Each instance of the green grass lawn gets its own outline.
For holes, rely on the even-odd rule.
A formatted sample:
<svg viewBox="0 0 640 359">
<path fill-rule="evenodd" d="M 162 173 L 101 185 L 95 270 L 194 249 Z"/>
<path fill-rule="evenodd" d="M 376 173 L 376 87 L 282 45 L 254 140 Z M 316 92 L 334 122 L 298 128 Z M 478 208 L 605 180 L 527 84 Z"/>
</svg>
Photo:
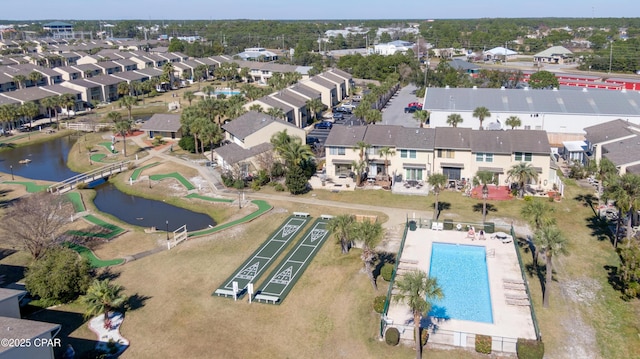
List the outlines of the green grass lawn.
<svg viewBox="0 0 640 359">
<path fill-rule="evenodd" d="M 16 135 L 3 138 L 0 138 L 0 144 L 8 143 L 24 138 L 28 137 L 31 134 L 22 134 L 20 135 Z"/>
<path fill-rule="evenodd" d="M 196 189 L 194 185 L 186 179 L 180 174 L 176 172 L 172 172 L 174 173 L 152 175 L 150 176 L 151 180 L 158 181 L 168 178 L 173 178 L 177 180 L 188 190 L 192 190 Z"/>
<path fill-rule="evenodd" d="M 48 185 L 39 185 L 33 182 L 21 181 L 6 181 L 2 183 L 9 184 L 13 184 L 22 185 L 26 187 L 26 191 L 29 193 L 34 193 L 44 191 L 50 186 Z"/>
<path fill-rule="evenodd" d="M 233 200 L 222 198 L 217 198 L 205 196 L 200 195 L 196 193 L 192 193 L 184 197 L 187 198 L 195 198 L 207 201 L 216 202 L 231 203 L 234 201 Z"/>
</svg>

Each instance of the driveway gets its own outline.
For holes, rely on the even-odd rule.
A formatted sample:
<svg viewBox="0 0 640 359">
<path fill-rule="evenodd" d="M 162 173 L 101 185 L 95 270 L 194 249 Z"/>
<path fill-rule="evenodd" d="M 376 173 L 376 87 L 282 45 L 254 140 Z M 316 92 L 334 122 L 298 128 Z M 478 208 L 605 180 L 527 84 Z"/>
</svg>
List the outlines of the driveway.
<svg viewBox="0 0 640 359">
<path fill-rule="evenodd" d="M 404 109 L 410 102 L 423 102 L 423 98 L 418 98 L 415 94 L 417 88 L 413 84 L 400 89 L 392 98 L 382 112 L 383 115 L 381 124 L 388 125 L 397 125 L 407 127 L 419 127 L 419 122 L 414 119 L 412 113 L 404 113 Z"/>
</svg>

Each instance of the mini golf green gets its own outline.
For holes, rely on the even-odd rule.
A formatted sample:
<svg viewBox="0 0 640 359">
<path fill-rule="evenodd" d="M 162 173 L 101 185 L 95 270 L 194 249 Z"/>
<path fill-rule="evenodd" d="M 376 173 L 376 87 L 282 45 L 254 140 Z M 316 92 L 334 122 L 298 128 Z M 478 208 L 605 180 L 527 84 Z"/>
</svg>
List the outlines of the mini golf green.
<svg viewBox="0 0 640 359">
<path fill-rule="evenodd" d="M 99 143 L 100 146 L 104 146 L 108 151 L 112 153 L 116 153 L 117 151 L 118 150 L 113 150 L 112 152 L 112 145 L 113 145 L 115 149 L 115 145 L 111 142 L 103 142 Z"/>
<path fill-rule="evenodd" d="M 92 154 L 90 157 L 91 161 L 96 162 L 102 162 L 102 161 L 106 156 L 106 154 Z"/>
<path fill-rule="evenodd" d="M 72 235 L 86 237 L 93 237 L 97 238 L 110 239 L 114 238 L 124 232 L 125 232 L 125 229 L 112 224 L 107 223 L 96 217 L 92 215 L 88 215 L 83 217 L 87 221 L 100 227 L 106 231 L 100 232 L 89 232 L 72 230 L 67 232 L 67 234 Z"/>
<path fill-rule="evenodd" d="M 157 181 L 168 178 L 173 178 L 177 180 L 188 190 L 192 190 L 196 189 L 194 185 L 192 184 L 187 180 L 180 174 L 176 172 L 172 172 L 174 173 L 151 175 L 150 178 L 152 180 Z"/>
<path fill-rule="evenodd" d="M 188 237 L 193 237 L 210 234 L 219 231 L 223 230 L 236 225 L 248 222 L 267 212 L 272 209 L 272 206 L 263 200 L 253 200 L 252 203 L 258 206 L 257 210 L 242 218 L 229 222 L 216 226 L 213 228 L 203 230 L 194 232 L 188 234 Z"/>
<path fill-rule="evenodd" d="M 67 197 L 73 205 L 75 213 L 76 212 L 77 213 L 85 211 L 86 209 L 82 200 L 80 193 L 76 192 L 70 192 L 66 194 Z"/>
<path fill-rule="evenodd" d="M 149 164 L 139 168 L 135 169 L 132 174 L 131 177 L 132 180 L 137 180 L 141 174 L 143 170 L 150 168 L 159 164 L 161 163 L 159 162 L 156 162 Z"/>
<path fill-rule="evenodd" d="M 63 245 L 77 252 L 81 256 L 89 260 L 91 266 L 95 268 L 99 268 L 117 265 L 124 263 L 124 259 L 102 260 L 97 257 L 89 248 L 76 244 L 68 242 L 64 242 Z"/>
<path fill-rule="evenodd" d="M 48 185 L 39 185 L 33 182 L 13 181 L 6 181 L 2 183 L 9 184 L 13 184 L 22 185 L 26 187 L 26 191 L 29 193 L 34 193 L 44 191 L 50 186 Z"/>
</svg>

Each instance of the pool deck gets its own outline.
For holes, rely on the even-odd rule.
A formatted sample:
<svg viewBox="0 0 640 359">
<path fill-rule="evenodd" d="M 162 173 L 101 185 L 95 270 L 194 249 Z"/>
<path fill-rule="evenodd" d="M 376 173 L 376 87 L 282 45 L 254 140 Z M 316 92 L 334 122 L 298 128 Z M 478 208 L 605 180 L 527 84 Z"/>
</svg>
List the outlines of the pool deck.
<svg viewBox="0 0 640 359">
<path fill-rule="evenodd" d="M 536 339 L 535 331 L 525 290 L 515 248 L 513 243 L 504 243 L 498 239 L 493 239 L 491 234 L 485 234 L 486 240 L 471 240 L 465 231 L 437 231 L 419 227 L 415 231 L 408 231 L 398 270 L 398 276 L 408 270 L 419 269 L 429 273 L 432 242 L 481 246 L 486 248 L 488 273 L 492 307 L 493 323 L 485 323 L 451 319 L 449 320 L 423 319 L 422 328 L 432 327 L 429 343 L 473 348 L 475 334 L 493 336 L 493 350 L 514 353 L 516 338 Z M 407 306 L 392 301 L 387 314 L 387 323 L 400 329 L 402 338 L 413 342 L 413 317 Z"/>
</svg>

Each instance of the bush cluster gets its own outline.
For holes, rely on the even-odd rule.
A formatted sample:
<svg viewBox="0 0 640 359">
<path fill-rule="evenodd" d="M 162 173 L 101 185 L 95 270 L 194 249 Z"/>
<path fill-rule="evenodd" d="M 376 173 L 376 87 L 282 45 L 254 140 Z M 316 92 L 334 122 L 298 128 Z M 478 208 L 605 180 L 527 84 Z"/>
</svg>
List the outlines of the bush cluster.
<svg viewBox="0 0 640 359">
<path fill-rule="evenodd" d="M 382 267 L 380 271 L 380 273 L 383 279 L 388 282 L 391 280 L 394 268 L 394 265 L 390 263 L 385 263 Z"/>
<path fill-rule="evenodd" d="M 492 340 L 491 336 L 489 336 L 477 334 L 475 338 L 475 348 L 476 352 L 486 354 L 491 354 Z"/>
<path fill-rule="evenodd" d="M 374 299 L 373 304 L 373 308 L 375 312 L 379 313 L 383 313 L 384 309 L 385 302 L 386 300 L 386 296 L 382 295 L 383 296 L 376 296 Z"/>
<path fill-rule="evenodd" d="M 385 342 L 389 345 L 394 346 L 398 345 L 400 338 L 400 334 L 397 328 L 393 327 L 391 327 L 386 330 L 385 335 Z"/>
<path fill-rule="evenodd" d="M 516 345 L 517 357 L 520 359 L 542 359 L 544 356 L 544 344 L 542 341 L 530 340 L 519 338 Z"/>
</svg>

